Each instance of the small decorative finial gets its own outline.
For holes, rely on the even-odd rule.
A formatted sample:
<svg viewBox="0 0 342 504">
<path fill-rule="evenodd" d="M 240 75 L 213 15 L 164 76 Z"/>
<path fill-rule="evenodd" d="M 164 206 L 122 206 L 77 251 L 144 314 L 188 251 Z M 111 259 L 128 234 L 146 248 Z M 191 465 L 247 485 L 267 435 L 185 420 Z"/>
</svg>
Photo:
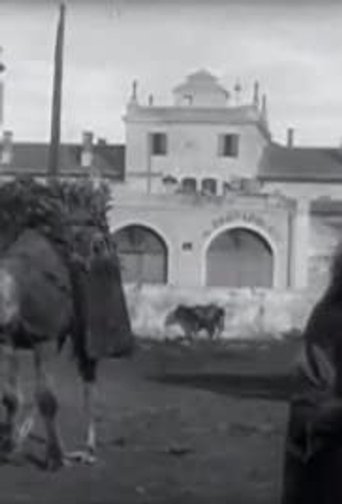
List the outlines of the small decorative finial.
<svg viewBox="0 0 342 504">
<path fill-rule="evenodd" d="M 239 80 L 237 80 L 234 87 L 235 96 L 236 104 L 238 105 L 240 104 L 240 100 L 241 96 L 242 86 Z"/>
<path fill-rule="evenodd" d="M 268 118 L 267 102 L 267 98 L 266 94 L 263 94 L 262 96 L 262 100 L 261 113 L 262 117 L 265 122 L 267 122 Z"/>
<path fill-rule="evenodd" d="M 257 108 L 259 108 L 259 103 L 260 101 L 259 96 L 259 92 L 260 88 L 258 80 L 257 82 L 256 80 L 254 84 L 253 101 L 253 105 Z"/>
<path fill-rule="evenodd" d="M 1 46 L 0 49 L 0 74 L 6 70 L 6 68 L 3 62 L 3 50 Z"/>
<path fill-rule="evenodd" d="M 137 80 L 134 80 L 132 84 L 132 89 L 131 102 L 137 102 L 137 87 L 138 83 Z"/>
</svg>

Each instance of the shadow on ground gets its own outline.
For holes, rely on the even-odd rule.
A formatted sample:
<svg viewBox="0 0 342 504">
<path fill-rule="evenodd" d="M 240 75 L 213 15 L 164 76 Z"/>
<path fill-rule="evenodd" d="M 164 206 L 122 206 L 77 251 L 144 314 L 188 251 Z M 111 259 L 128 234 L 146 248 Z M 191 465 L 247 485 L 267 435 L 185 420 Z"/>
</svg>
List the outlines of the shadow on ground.
<svg viewBox="0 0 342 504">
<path fill-rule="evenodd" d="M 288 401 L 294 390 L 294 385 L 293 381 L 289 375 L 270 375 L 266 376 L 252 375 L 247 375 L 243 376 L 236 374 L 231 374 L 227 373 L 223 374 L 202 374 L 198 373 L 192 375 L 188 374 L 164 374 L 163 376 L 154 378 L 162 383 L 174 384 L 180 386 L 193 387 L 238 398 L 253 399 L 259 399 L 275 401 Z"/>
<path fill-rule="evenodd" d="M 300 340 L 295 339 L 288 341 L 232 342 L 218 342 L 214 343 L 202 342 L 189 346 L 179 343 L 170 342 L 165 345 L 156 346 L 154 352 L 155 361 L 154 365 L 150 362 L 146 373 L 149 379 L 163 383 L 206 390 L 236 398 L 269 400 L 274 401 L 288 401 L 295 389 L 295 384 L 291 371 L 293 362 L 299 347 Z"/>
</svg>

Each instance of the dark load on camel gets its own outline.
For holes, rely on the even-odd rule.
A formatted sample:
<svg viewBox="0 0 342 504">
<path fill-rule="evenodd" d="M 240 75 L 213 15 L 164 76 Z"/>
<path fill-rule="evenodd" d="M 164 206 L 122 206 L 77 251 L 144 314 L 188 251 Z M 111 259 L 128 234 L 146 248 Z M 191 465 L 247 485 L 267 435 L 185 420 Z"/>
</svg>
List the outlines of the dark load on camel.
<svg viewBox="0 0 342 504">
<path fill-rule="evenodd" d="M 123 291 L 119 261 L 114 249 L 107 242 L 102 233 L 92 231 L 91 249 L 88 256 L 88 260 L 85 264 L 82 256 L 76 251 L 70 260 L 71 276 L 75 298 L 75 303 L 76 337 L 86 338 L 88 355 L 95 360 L 107 355 L 120 356 L 130 353 L 133 348 L 133 340 L 127 307 Z"/>
<path fill-rule="evenodd" d="M 74 344 L 84 344 L 88 355 L 95 359 L 111 356 L 122 356 L 130 353 L 133 347 L 133 340 L 127 308 L 122 286 L 119 263 L 115 250 L 112 246 L 106 218 L 109 196 L 105 186 L 95 189 L 90 182 L 73 184 L 57 182 L 47 185 L 40 184 L 30 179 L 22 179 L 0 186 L 0 261 L 19 280 L 20 318 L 18 322 L 18 335 L 23 345 L 29 344 L 30 335 L 47 339 L 56 338 L 62 341 L 68 334 L 72 334 Z"/>
</svg>

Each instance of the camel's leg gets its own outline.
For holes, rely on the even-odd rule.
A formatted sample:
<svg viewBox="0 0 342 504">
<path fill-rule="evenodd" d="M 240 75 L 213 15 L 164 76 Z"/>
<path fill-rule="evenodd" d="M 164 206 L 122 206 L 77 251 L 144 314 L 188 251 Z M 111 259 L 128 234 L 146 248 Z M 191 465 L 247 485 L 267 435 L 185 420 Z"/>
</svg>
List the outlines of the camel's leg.
<svg viewBox="0 0 342 504">
<path fill-rule="evenodd" d="M 20 451 L 21 450 L 24 443 L 33 429 L 35 421 L 34 411 L 32 410 L 31 412 L 25 419 L 18 427 L 17 432 L 17 436 L 16 449 Z"/>
<path fill-rule="evenodd" d="M 34 425 L 34 412 L 32 409 L 21 425 L 18 420 L 20 411 L 23 405 L 23 399 L 20 388 L 19 381 L 19 358 L 16 349 L 11 345 L 5 345 L 3 348 L 3 356 L 5 363 L 5 384 L 2 401 L 6 411 L 5 427 L 6 433 L 2 447 L 5 452 L 11 453 L 11 457 L 20 459 L 24 443 L 31 431 Z"/>
<path fill-rule="evenodd" d="M 96 454 L 97 442 L 96 435 L 95 416 L 96 386 L 94 381 L 89 381 L 83 380 L 83 405 L 84 411 L 86 432 L 85 435 L 85 455 L 82 461 L 89 464 L 95 463 L 96 459 Z"/>
<path fill-rule="evenodd" d="M 83 354 L 79 356 L 79 370 L 82 378 L 83 390 L 83 408 L 85 425 L 86 429 L 85 436 L 85 450 L 76 451 L 68 454 L 68 458 L 87 464 L 92 464 L 96 462 L 96 451 L 97 445 L 95 420 L 96 402 L 96 385 L 97 365 L 97 361 L 90 359 Z"/>
<path fill-rule="evenodd" d="M 5 408 L 5 427 L 6 431 L 2 449 L 6 452 L 12 452 L 16 445 L 16 423 L 21 401 L 19 385 L 19 364 L 17 352 L 11 344 L 6 344 L 3 348 L 3 352 L 5 380 L 2 401 Z"/>
<path fill-rule="evenodd" d="M 36 387 L 35 389 L 37 406 L 45 427 L 47 439 L 46 456 L 46 465 L 48 469 L 54 470 L 64 465 L 64 451 L 57 423 L 58 401 L 52 385 L 52 381 L 51 372 L 49 372 L 49 364 L 51 361 L 51 352 L 53 351 L 48 344 L 39 344 L 34 349 L 34 360 Z"/>
<path fill-rule="evenodd" d="M 95 420 L 95 405 L 96 387 L 94 382 L 89 382 L 83 381 L 84 401 L 84 407 L 86 423 L 86 448 L 88 452 L 91 456 L 95 456 L 96 449 L 97 445 L 96 433 Z"/>
<path fill-rule="evenodd" d="M 79 368 L 83 384 L 83 402 L 86 430 L 86 438 L 85 442 L 86 456 L 83 461 L 90 464 L 96 462 L 96 452 L 97 444 L 95 420 L 96 402 L 97 397 L 96 390 L 97 369 L 98 363 L 96 360 L 83 355 L 83 361 L 79 363 Z"/>
</svg>

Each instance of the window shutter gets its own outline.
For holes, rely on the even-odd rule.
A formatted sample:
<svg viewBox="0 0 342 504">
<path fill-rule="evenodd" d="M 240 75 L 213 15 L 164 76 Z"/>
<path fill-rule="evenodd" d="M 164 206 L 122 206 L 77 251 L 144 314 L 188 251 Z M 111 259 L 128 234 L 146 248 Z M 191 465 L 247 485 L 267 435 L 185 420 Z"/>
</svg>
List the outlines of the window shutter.
<svg viewBox="0 0 342 504">
<path fill-rule="evenodd" d="M 159 135 L 157 134 L 153 134 L 153 154 L 159 155 L 160 142 Z"/>
<path fill-rule="evenodd" d="M 238 155 L 239 147 L 239 137 L 237 134 L 233 134 L 231 140 L 231 155 L 235 157 L 239 156 Z"/>
<path fill-rule="evenodd" d="M 218 156 L 224 156 L 224 149 L 225 139 L 225 135 L 221 134 L 218 137 Z"/>
<path fill-rule="evenodd" d="M 161 138 L 161 154 L 166 155 L 167 153 L 167 135 L 165 133 L 161 133 L 163 134 L 160 134 Z"/>
<path fill-rule="evenodd" d="M 148 155 L 150 155 L 154 153 L 154 135 L 150 133 L 148 133 L 147 136 L 147 143 Z"/>
</svg>

